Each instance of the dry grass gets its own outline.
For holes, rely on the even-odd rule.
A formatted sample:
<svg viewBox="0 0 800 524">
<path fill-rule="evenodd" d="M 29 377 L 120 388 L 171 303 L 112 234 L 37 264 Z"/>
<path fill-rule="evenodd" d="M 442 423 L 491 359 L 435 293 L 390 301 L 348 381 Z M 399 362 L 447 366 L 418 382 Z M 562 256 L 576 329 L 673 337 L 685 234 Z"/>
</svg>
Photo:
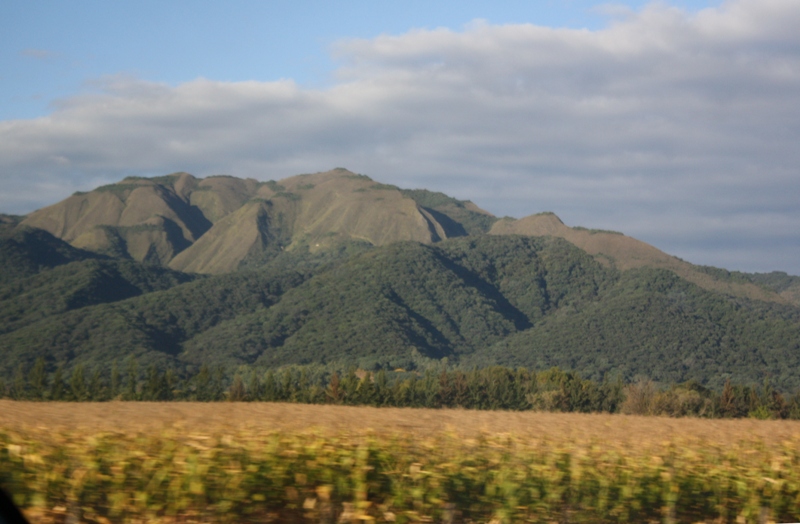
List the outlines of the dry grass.
<svg viewBox="0 0 800 524">
<path fill-rule="evenodd" d="M 0 476 L 32 519 L 39 522 L 322 522 L 373 520 L 380 522 L 574 522 L 794 522 L 800 510 L 800 422 L 784 421 L 675 419 L 657 417 L 381 408 L 259 403 L 45 403 L 0 401 Z"/>
<path fill-rule="evenodd" d="M 48 432 L 83 430 L 90 432 L 159 433 L 164 430 L 177 427 L 193 433 L 223 433 L 229 431 L 292 432 L 309 430 L 338 433 L 373 431 L 379 433 L 410 433 L 428 436 L 440 433 L 452 433 L 469 437 L 481 434 L 512 434 L 519 437 L 540 438 L 578 442 L 612 441 L 616 444 L 636 446 L 644 442 L 659 443 L 676 439 L 698 440 L 718 445 L 732 444 L 744 440 L 757 440 L 767 445 L 778 445 L 789 440 L 800 439 L 800 421 L 720 420 L 631 416 L 623 415 L 517 412 L 358 407 L 272 403 L 201 403 L 183 402 L 161 403 L 135 402 L 81 403 L 41 402 L 19 402 L 0 399 L 0 429 L 23 431 L 38 430 Z"/>
</svg>

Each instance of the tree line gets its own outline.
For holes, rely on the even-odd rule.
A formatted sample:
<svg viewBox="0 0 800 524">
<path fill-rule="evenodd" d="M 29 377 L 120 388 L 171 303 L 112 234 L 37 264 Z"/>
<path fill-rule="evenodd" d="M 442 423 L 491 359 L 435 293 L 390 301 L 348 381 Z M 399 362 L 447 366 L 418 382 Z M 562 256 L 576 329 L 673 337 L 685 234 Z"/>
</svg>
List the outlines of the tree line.
<svg viewBox="0 0 800 524">
<path fill-rule="evenodd" d="M 222 366 L 201 366 L 197 372 L 181 377 L 171 369 L 163 370 L 153 364 L 143 371 L 135 359 L 129 359 L 120 366 L 116 362 L 105 375 L 98 367 L 90 371 L 78 364 L 68 374 L 61 367 L 48 374 L 44 359 L 39 359 L 28 371 L 20 367 L 10 382 L 0 381 L 0 398 L 39 401 L 253 401 L 372 406 L 566 412 L 594 412 L 720 418 L 800 419 L 800 391 L 790 395 L 778 391 L 766 381 L 762 386 L 726 384 L 720 391 L 711 390 L 695 382 L 662 386 L 648 380 L 627 384 L 618 379 L 595 381 L 582 378 L 578 373 L 555 368 L 545 371 L 497 366 L 469 370 L 444 368 L 409 372 L 401 369 L 370 371 L 353 368 L 343 371 L 311 366 L 263 370 L 241 367 L 231 374 Z"/>
</svg>

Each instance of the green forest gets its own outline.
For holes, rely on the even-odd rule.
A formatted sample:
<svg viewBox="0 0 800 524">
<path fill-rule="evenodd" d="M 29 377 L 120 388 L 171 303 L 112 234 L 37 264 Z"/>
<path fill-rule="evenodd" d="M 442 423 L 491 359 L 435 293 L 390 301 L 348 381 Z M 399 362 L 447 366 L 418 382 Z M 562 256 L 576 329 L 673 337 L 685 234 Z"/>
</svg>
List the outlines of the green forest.
<svg viewBox="0 0 800 524">
<path fill-rule="evenodd" d="M 224 176 L 198 179 L 184 172 L 152 179 L 134 178 L 74 196 L 24 217 L 0 215 L 0 365 L 1 395 L 43 398 L 41 380 L 26 382 L 34 375 L 47 378 L 51 398 L 105 398 L 119 398 L 114 374 L 135 361 L 137 398 L 197 398 L 196 377 L 211 375 L 216 389 L 199 397 L 220 400 L 239 376 L 280 377 L 286 369 L 314 370 L 312 383 L 322 392 L 334 375 L 344 382 L 352 369 L 373 377 L 385 372 L 392 387 L 439 373 L 474 373 L 489 369 L 525 370 L 537 374 L 556 368 L 595 385 L 654 383 L 657 394 L 693 383 L 718 396 L 730 384 L 760 392 L 765 384 L 788 398 L 800 388 L 800 278 L 783 273 L 749 274 L 689 264 L 623 234 L 564 225 L 552 212 L 519 219 L 497 218 L 472 203 L 422 189 L 400 189 L 342 169 L 264 183 Z M 154 372 L 167 381 L 169 394 L 141 393 Z M 432 405 L 418 400 L 391 401 L 401 405 Z"/>
<path fill-rule="evenodd" d="M 185 381 L 197 375 L 203 366 L 224 370 L 226 384 L 240 369 L 279 370 L 288 366 L 316 366 L 343 374 L 351 367 L 373 372 L 401 369 L 423 375 L 430 369 L 469 370 L 500 366 L 541 371 L 557 367 L 598 383 L 649 379 L 664 385 L 693 382 L 719 392 L 727 382 L 748 386 L 768 382 L 779 391 L 794 392 L 800 387 L 800 307 L 733 297 L 703 289 L 664 269 L 645 268 L 619 271 L 603 264 L 561 238 L 475 235 L 428 245 L 405 241 L 378 248 L 352 242 L 315 254 L 300 250 L 279 253 L 255 269 L 211 276 L 191 274 L 81 251 L 42 231 L 22 228 L 3 238 L 0 253 L 7 268 L 0 287 L 0 343 L 4 357 L 0 369 L 7 389 L 20 374 L 26 376 L 39 364 L 51 378 L 59 369 L 65 377 L 78 368 L 110 378 L 114 364 L 135 358 L 142 374 L 151 367 Z"/>
<path fill-rule="evenodd" d="M 554 368 L 544 371 L 494 366 L 466 371 L 459 369 L 429 369 L 424 372 L 411 372 L 401 369 L 370 372 L 352 367 L 343 373 L 319 365 L 283 367 L 277 370 L 239 367 L 232 376 L 223 367 L 202 365 L 195 375 L 182 378 L 169 369 L 162 371 L 155 363 L 143 370 L 136 359 L 113 364 L 109 374 L 103 374 L 98 367 L 90 370 L 79 364 L 68 374 L 60 367 L 48 375 L 44 360 L 40 357 L 28 372 L 20 368 L 9 383 L 0 382 L 0 396 L 16 400 L 51 401 L 182 401 L 283 402 L 383 407 L 450 408 L 494 410 L 600 413 L 618 413 L 716 418 L 800 419 L 800 390 L 793 395 L 781 393 L 767 382 L 760 386 L 734 385 L 727 381 L 719 392 L 692 381 L 661 388 L 648 379 L 625 385 L 620 379 L 597 382 L 583 378 L 577 373 Z"/>
</svg>

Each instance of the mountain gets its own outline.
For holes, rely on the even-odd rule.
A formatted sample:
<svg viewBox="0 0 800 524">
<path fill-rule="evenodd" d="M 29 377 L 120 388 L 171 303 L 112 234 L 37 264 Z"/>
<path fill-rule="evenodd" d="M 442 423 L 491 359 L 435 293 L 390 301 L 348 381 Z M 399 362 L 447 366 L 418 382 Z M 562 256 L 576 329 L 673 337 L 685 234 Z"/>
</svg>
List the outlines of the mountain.
<svg viewBox="0 0 800 524">
<path fill-rule="evenodd" d="M 80 364 L 106 369 L 132 355 L 144 366 L 152 364 L 191 373 L 202 364 L 272 368 L 291 364 L 412 369 L 447 363 L 467 367 L 496 365 L 571 368 L 594 380 L 617 375 L 630 381 L 639 375 L 670 382 L 695 380 L 718 388 L 726 380 L 760 382 L 767 378 L 781 388 L 800 388 L 800 278 L 780 273 L 748 274 L 692 265 L 624 234 L 566 226 L 554 213 L 544 213 L 519 219 L 497 218 L 473 204 L 430 191 L 400 189 L 342 169 L 266 182 L 222 176 L 199 179 L 184 173 L 155 178 L 131 178 L 72 197 L 24 217 L 0 216 L 0 257 L 6 270 L 0 278 L 0 377 L 9 378 L 43 357 L 49 369 Z"/>
<path fill-rule="evenodd" d="M 405 240 L 427 243 L 468 234 L 463 223 L 473 231 L 481 218 L 487 225 L 491 215 L 470 203 L 445 198 L 439 206 L 425 207 L 417 203 L 427 192 L 406 192 L 343 169 L 337 169 L 330 172 L 296 176 L 266 183 L 225 176 L 198 179 L 185 172 L 151 179 L 131 177 L 86 193 L 79 193 L 59 203 L 32 213 L 21 222 L 22 226 L 42 229 L 78 248 L 191 272 L 217 274 L 233 271 L 252 260 L 268 259 L 280 250 L 305 248 L 312 252 L 327 249 L 342 242 L 357 240 L 378 246 Z"/>
<path fill-rule="evenodd" d="M 563 238 L 593 256 L 602 263 L 624 271 L 636 268 L 648 267 L 666 269 L 686 280 L 708 290 L 759 300 L 782 302 L 792 300 L 792 296 L 777 297 L 774 289 L 766 289 L 752 281 L 731 279 L 729 274 L 713 273 L 667 254 L 650 245 L 618 232 L 568 227 L 553 213 L 542 213 L 517 220 L 511 219 L 502 219 L 494 224 L 488 233 L 498 235 L 517 234 L 531 236 L 554 236 Z"/>
</svg>

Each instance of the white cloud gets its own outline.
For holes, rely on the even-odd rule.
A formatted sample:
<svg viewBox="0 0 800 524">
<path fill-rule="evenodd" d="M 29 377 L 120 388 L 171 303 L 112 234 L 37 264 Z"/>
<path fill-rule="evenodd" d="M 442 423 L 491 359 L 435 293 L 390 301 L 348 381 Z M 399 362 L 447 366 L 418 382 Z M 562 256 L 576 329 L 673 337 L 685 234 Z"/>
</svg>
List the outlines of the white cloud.
<svg viewBox="0 0 800 524">
<path fill-rule="evenodd" d="M 23 49 L 20 53 L 21 56 L 28 58 L 32 58 L 38 60 L 47 60 L 55 58 L 59 55 L 58 54 L 48 50 L 44 49 L 26 48 L 28 49 Z"/>
<path fill-rule="evenodd" d="M 41 192 L 41 201 L 33 197 L 35 184 L 62 186 L 65 192 L 90 188 L 96 179 L 113 179 L 132 173 L 162 173 L 183 169 L 201 176 L 220 172 L 267 179 L 342 166 L 403 186 L 427 187 L 472 200 L 497 214 L 519 216 L 547 209 L 555 211 L 568 223 L 626 231 L 693 262 L 724 265 L 719 253 L 737 253 L 723 259 L 732 268 L 754 270 L 781 269 L 800 274 L 800 233 L 786 232 L 787 225 L 800 223 L 800 207 L 794 203 L 800 191 L 800 36 L 800 4 L 792 0 L 737 0 L 692 15 L 658 2 L 636 13 L 618 13 L 606 30 L 590 31 L 519 25 L 494 26 L 478 20 L 461 31 L 437 29 L 338 42 L 332 51 L 340 62 L 336 85 L 325 90 L 303 89 L 290 80 L 229 83 L 200 79 L 173 87 L 124 77 L 102 79 L 99 92 L 63 100 L 49 117 L 0 123 L 0 174 L 13 182 L 0 198 L 4 211 L 21 212 L 53 201 L 55 191 Z M 766 245 L 758 237 L 779 230 L 781 241 Z M 682 241 L 669 231 L 691 232 L 691 241 Z"/>
</svg>

